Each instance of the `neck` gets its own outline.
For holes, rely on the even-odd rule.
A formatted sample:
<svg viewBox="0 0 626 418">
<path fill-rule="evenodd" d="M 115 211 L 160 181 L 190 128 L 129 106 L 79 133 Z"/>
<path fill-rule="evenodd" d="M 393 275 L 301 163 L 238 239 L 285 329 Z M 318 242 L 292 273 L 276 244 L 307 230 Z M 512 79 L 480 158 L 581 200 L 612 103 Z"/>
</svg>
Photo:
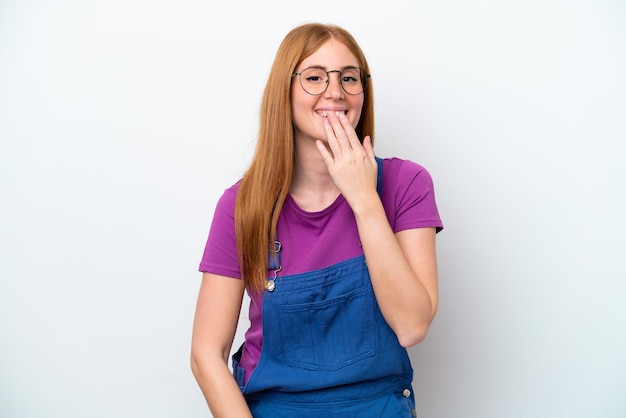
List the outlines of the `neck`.
<svg viewBox="0 0 626 418">
<path fill-rule="evenodd" d="M 303 209 L 309 211 L 319 211 L 330 205 L 339 196 L 339 191 L 329 173 L 327 167 L 315 145 L 314 141 L 307 141 L 304 145 L 302 140 L 300 143 L 296 143 L 295 155 L 296 154 L 294 175 L 290 190 L 291 195 L 298 205 Z"/>
</svg>

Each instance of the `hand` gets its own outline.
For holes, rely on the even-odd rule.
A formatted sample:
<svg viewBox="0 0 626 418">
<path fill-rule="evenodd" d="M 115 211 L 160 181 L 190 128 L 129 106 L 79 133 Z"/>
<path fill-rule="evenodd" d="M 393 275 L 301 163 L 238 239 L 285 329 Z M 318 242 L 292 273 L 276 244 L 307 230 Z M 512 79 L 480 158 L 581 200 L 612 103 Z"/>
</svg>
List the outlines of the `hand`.
<svg viewBox="0 0 626 418">
<path fill-rule="evenodd" d="M 327 137 L 327 147 L 323 142 L 318 140 L 316 144 L 334 182 L 353 209 L 355 204 L 372 193 L 376 194 L 376 185 L 377 165 L 370 137 L 366 136 L 361 144 L 357 135 L 349 120 L 343 112 L 330 112 L 324 120 L 324 126 Z"/>
</svg>

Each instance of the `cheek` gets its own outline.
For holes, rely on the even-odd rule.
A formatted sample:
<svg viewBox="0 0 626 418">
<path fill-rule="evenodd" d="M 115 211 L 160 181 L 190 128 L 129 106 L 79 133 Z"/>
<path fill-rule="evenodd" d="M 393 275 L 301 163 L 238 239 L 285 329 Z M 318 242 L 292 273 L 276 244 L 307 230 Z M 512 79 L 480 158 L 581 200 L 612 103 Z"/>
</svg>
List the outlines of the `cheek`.
<svg viewBox="0 0 626 418">
<path fill-rule="evenodd" d="M 306 123 L 307 116 L 308 112 L 307 111 L 304 107 L 295 104 L 293 105 L 292 106 L 292 117 L 293 121 L 296 126 Z"/>
<path fill-rule="evenodd" d="M 299 121 L 303 122 L 306 118 L 310 118 L 314 110 L 317 100 L 316 96 L 312 96 L 305 93 L 296 92 L 292 91 L 291 96 L 291 108 L 293 120 L 297 123 Z"/>
<path fill-rule="evenodd" d="M 352 125 L 355 129 L 359 122 L 361 117 L 363 105 L 364 104 L 363 100 L 359 100 L 358 102 L 352 104 L 352 109 L 354 110 L 352 114 L 351 121 Z"/>
<path fill-rule="evenodd" d="M 351 123 L 352 126 L 355 130 L 360 120 L 360 112 L 357 116 L 357 114 L 355 114 L 353 120 L 352 119 Z"/>
</svg>

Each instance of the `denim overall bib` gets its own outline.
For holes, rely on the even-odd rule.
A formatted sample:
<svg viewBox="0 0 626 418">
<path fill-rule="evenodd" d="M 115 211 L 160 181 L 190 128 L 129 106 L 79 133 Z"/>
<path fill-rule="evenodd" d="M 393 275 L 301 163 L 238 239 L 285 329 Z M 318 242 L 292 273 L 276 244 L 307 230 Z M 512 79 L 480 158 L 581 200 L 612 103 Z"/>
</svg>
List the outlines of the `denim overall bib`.
<svg viewBox="0 0 626 418">
<path fill-rule="evenodd" d="M 300 274 L 277 277 L 262 295 L 263 344 L 260 359 L 247 384 L 243 384 L 245 371 L 239 366 L 238 358 L 242 350 L 233 356 L 233 373 L 255 418 L 338 418 L 363 417 L 382 418 L 415 417 L 414 397 L 411 386 L 413 372 L 407 352 L 399 343 L 396 336 L 384 319 L 375 298 L 364 256 L 362 255 L 325 268 Z M 381 160 L 377 159 L 379 166 L 378 190 L 380 195 L 382 169 Z"/>
</svg>

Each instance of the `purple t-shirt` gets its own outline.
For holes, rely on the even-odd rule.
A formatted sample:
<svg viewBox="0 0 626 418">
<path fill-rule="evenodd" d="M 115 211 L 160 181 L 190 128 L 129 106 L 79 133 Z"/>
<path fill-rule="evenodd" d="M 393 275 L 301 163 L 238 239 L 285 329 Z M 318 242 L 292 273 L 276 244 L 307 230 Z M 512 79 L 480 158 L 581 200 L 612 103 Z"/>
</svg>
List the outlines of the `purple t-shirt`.
<svg viewBox="0 0 626 418">
<path fill-rule="evenodd" d="M 354 216 L 346 200 L 340 195 L 331 205 L 319 212 L 307 212 L 299 208 L 291 196 L 286 199 L 277 224 L 277 238 L 281 245 L 281 276 L 303 273 L 332 265 L 359 256 L 363 254 Z M 413 162 L 396 158 L 384 159 L 382 201 L 393 232 L 416 228 L 435 227 L 439 231 L 443 226 L 437 210 L 432 180 L 426 169 Z M 239 279 L 240 275 L 235 237 L 234 214 L 236 196 L 239 186 L 239 182 L 226 190 L 218 202 L 199 269 L 201 271 Z M 249 311 L 250 326 L 245 337 L 246 342 L 240 363 L 246 371 L 246 381 L 259 360 L 262 346 L 262 296 L 249 292 L 251 301 Z M 273 276 L 273 272 L 269 272 L 268 277 Z"/>
</svg>

